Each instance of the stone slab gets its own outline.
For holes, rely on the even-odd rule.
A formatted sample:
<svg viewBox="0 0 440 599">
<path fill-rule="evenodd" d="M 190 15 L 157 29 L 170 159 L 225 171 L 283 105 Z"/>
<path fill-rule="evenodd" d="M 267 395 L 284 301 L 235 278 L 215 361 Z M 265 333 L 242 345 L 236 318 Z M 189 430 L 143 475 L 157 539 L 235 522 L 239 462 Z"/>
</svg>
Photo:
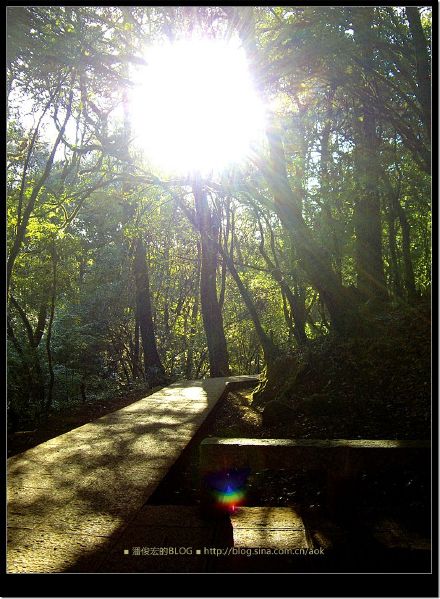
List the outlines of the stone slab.
<svg viewBox="0 0 440 599">
<path fill-rule="evenodd" d="M 277 439 L 223 438 L 209 437 L 200 443 L 200 466 L 202 473 L 218 470 L 219 463 L 226 469 L 249 467 L 253 469 L 276 469 L 281 468 L 298 469 L 337 470 L 338 474 L 346 474 L 354 470 L 371 467 L 376 470 L 385 466 L 407 465 L 419 462 L 429 464 L 431 445 L 429 441 L 423 440 L 406 441 L 394 440 L 338 439 L 333 440 L 301 439 Z"/>
<path fill-rule="evenodd" d="M 309 548 L 304 525 L 301 516 L 294 508 L 260 507 L 239 508 L 230 516 L 233 529 L 234 546 L 238 547 L 261 548 L 277 548 L 281 549 L 292 548 Z"/>
<path fill-rule="evenodd" d="M 254 529 L 258 528 L 286 530 L 297 530 L 304 531 L 304 522 L 297 510 L 292 507 L 246 507 L 244 508 L 239 508 L 230 515 L 231 521 L 234 529 Z"/>
</svg>

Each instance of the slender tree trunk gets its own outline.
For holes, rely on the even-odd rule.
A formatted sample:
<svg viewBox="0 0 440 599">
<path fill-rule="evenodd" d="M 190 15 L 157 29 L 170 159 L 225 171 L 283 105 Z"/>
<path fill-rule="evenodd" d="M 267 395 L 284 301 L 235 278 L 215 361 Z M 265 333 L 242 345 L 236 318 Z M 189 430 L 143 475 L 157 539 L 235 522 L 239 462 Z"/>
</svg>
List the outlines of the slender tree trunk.
<svg viewBox="0 0 440 599">
<path fill-rule="evenodd" d="M 410 228 L 405 211 L 398 200 L 396 206 L 402 232 L 402 250 L 404 269 L 404 280 L 409 300 L 416 297 L 417 293 L 416 289 L 414 272 L 411 255 L 411 251 Z"/>
<path fill-rule="evenodd" d="M 273 235 L 273 230 L 270 231 L 271 237 L 272 252 L 274 259 L 274 263 L 267 253 L 264 246 L 264 232 L 261 221 L 258 214 L 256 214 L 260 231 L 260 237 L 259 250 L 267 265 L 272 276 L 279 285 L 284 298 L 286 299 L 290 307 L 290 314 L 294 321 L 293 334 L 299 345 L 307 342 L 307 337 L 305 331 L 305 317 L 304 308 L 299 300 L 294 294 L 285 280 L 278 263 L 275 251 L 275 247 Z"/>
<path fill-rule="evenodd" d="M 150 386 L 154 386 L 163 383 L 165 376 L 164 369 L 157 350 L 152 314 L 150 290 L 145 246 L 141 238 L 138 238 L 136 242 L 134 265 L 134 270 L 136 285 L 136 303 L 144 357 L 144 363 L 145 377 Z"/>
<path fill-rule="evenodd" d="M 86 272 L 86 261 L 85 257 L 81 256 L 80 260 L 79 271 L 79 287 L 81 288 L 83 285 Z"/>
<path fill-rule="evenodd" d="M 139 371 L 140 361 L 139 363 L 140 349 L 139 326 L 139 320 L 138 307 L 136 303 L 135 316 L 134 337 L 133 360 L 133 379 L 139 378 L 140 373 Z"/>
<path fill-rule="evenodd" d="M 194 301 L 191 313 L 191 322 L 189 334 L 187 341 L 188 346 L 187 349 L 185 371 L 185 375 L 187 379 L 191 378 L 193 370 L 194 337 L 197 329 L 197 321 L 199 310 L 199 293 L 200 281 L 201 259 L 201 251 L 200 244 L 198 241 L 197 246 L 197 259 L 196 282 L 196 287 L 194 295 Z"/>
<path fill-rule="evenodd" d="M 193 188 L 195 203 L 197 224 L 200 236 L 201 246 L 201 265 L 200 290 L 201 310 L 207 342 L 210 365 L 210 376 L 215 377 L 229 375 L 229 359 L 223 325 L 223 319 L 217 295 L 216 275 L 217 271 L 217 232 L 213 225 L 211 212 L 208 205 L 206 192 L 198 179 L 194 179 Z"/>
<path fill-rule="evenodd" d="M 360 120 L 357 127 L 356 154 L 356 172 L 359 183 L 359 194 L 354 209 L 354 223 L 356 235 L 355 257 L 357 273 L 357 283 L 358 291 L 367 299 L 386 299 L 387 293 L 383 265 L 382 253 L 380 201 L 378 189 L 378 144 L 375 117 L 366 99 L 360 107 Z M 364 75 L 367 76 L 374 66 L 372 60 L 374 47 L 371 37 L 371 28 L 374 11 L 374 7 L 353 7 L 352 13 L 355 38 L 360 48 L 361 60 L 364 66 Z"/>
<path fill-rule="evenodd" d="M 187 341 L 188 345 L 186 354 L 185 367 L 185 378 L 190 379 L 192 374 L 193 368 L 193 357 L 194 349 L 193 345 L 194 341 L 194 337 L 196 330 L 196 324 L 198 313 L 198 306 L 199 304 L 198 297 L 196 297 L 193 306 L 191 314 L 191 325 L 189 333 L 189 338 Z"/>
<path fill-rule="evenodd" d="M 131 382 L 129 374 L 129 371 L 127 367 L 125 359 L 121 357 L 120 361 L 123 371 L 126 381 L 128 387 L 130 388 L 131 386 Z"/>
<path fill-rule="evenodd" d="M 29 411 L 33 407 L 33 403 L 35 383 L 32 366 L 29 361 L 22 347 L 15 334 L 9 315 L 7 317 L 7 334 L 8 338 L 13 344 L 17 352 L 20 357 L 25 374 L 26 381 L 27 401 L 25 404 Z M 18 407 L 14 405 L 10 405 L 8 408 L 8 418 L 10 418 L 12 429 L 14 432 L 19 426 L 22 415 Z M 44 398 L 44 387 L 43 390 L 43 400 Z"/>
<path fill-rule="evenodd" d="M 37 346 L 31 324 L 25 312 L 12 294 L 9 297 L 11 303 L 16 310 L 24 326 L 28 340 L 28 348 L 22 352 L 23 359 L 26 361 L 29 374 L 30 388 L 30 405 L 35 410 L 35 414 L 37 418 L 44 412 L 45 406 L 45 398 L 46 396 L 44 379 Z M 7 331 L 13 332 L 11 323 Z"/>
<path fill-rule="evenodd" d="M 294 315 L 294 320 L 295 324 L 293 333 L 298 344 L 302 345 L 309 340 L 305 331 L 306 318 L 305 309 L 304 298 L 293 292 L 287 284 L 282 284 L 282 287 L 289 305 L 291 313 Z"/>
<path fill-rule="evenodd" d="M 204 362 L 206 358 L 206 350 L 203 350 L 201 354 L 197 365 L 195 371 L 195 377 L 197 380 L 200 376 L 200 373 Z"/>
<path fill-rule="evenodd" d="M 294 335 L 298 344 L 302 344 L 308 341 L 308 339 L 305 331 L 306 317 L 305 302 L 306 294 L 300 283 L 296 280 L 292 289 L 283 276 L 282 277 L 282 285 L 293 316 L 294 324 Z M 276 272 L 281 274 L 281 271 L 275 244 L 275 238 L 273 230 L 268 223 L 270 232 L 270 244 Z"/>
<path fill-rule="evenodd" d="M 82 402 L 85 404 L 87 402 L 86 389 L 85 379 L 82 379 L 80 383 L 80 391 Z"/>
<path fill-rule="evenodd" d="M 416 6 L 409 6 L 405 8 L 415 52 L 417 75 L 417 96 L 423 112 L 423 120 L 428 140 L 430 146 L 431 134 L 431 82 L 428 50 L 428 46 L 421 22 L 419 8 Z"/>
<path fill-rule="evenodd" d="M 320 186 L 320 192 L 322 204 L 322 216 L 325 227 L 326 233 L 331 240 L 331 250 L 336 272 L 342 286 L 342 256 L 339 238 L 335 219 L 332 214 L 330 165 L 332 161 L 330 151 L 330 142 L 331 126 L 333 115 L 332 103 L 335 92 L 334 85 L 330 90 L 327 96 L 327 105 L 326 116 L 321 137 Z"/>
<path fill-rule="evenodd" d="M 230 200 L 229 199 L 225 207 L 226 215 L 226 225 L 224 235 L 224 247 L 227 248 L 230 233 L 231 231 L 231 243 L 230 256 L 233 252 L 234 224 L 234 214 L 231 218 Z M 223 309 L 226 287 L 226 278 L 227 270 L 226 263 L 222 260 L 221 275 L 221 282 L 219 298 L 219 305 L 221 310 Z M 219 244 L 222 245 L 222 241 L 221 239 L 222 233 L 220 230 L 219 239 Z M 232 221 L 232 227 L 231 224 L 231 219 Z"/>
<path fill-rule="evenodd" d="M 265 332 L 261 324 L 261 322 L 253 300 L 249 292 L 242 281 L 236 269 L 233 261 L 227 252 L 220 245 L 219 248 L 220 252 L 227 265 L 228 269 L 238 288 L 251 318 L 253 322 L 258 339 L 262 347 L 266 363 L 273 362 L 275 358 L 279 355 L 279 351 L 269 336 Z"/>
<path fill-rule="evenodd" d="M 48 308 L 48 301 L 47 296 L 42 302 L 38 313 L 37 322 L 36 328 L 34 334 L 34 338 L 35 346 L 39 345 L 43 336 L 46 324 Z"/>
<path fill-rule="evenodd" d="M 46 349 L 48 362 L 49 376 L 49 382 L 45 407 L 45 414 L 48 414 L 52 406 L 53 395 L 53 391 L 55 380 L 55 375 L 53 367 L 53 362 L 51 344 L 52 330 L 55 312 L 56 293 L 57 283 L 57 261 L 58 259 L 56 251 L 55 242 L 54 240 L 51 251 L 52 257 L 52 283 L 51 298 L 49 319 L 46 340 Z"/>
<path fill-rule="evenodd" d="M 398 297 L 402 297 L 402 291 L 399 268 L 397 251 L 396 230 L 395 223 L 396 215 L 390 199 L 390 201 L 387 212 L 388 230 L 388 239 L 391 277 L 392 287 L 396 296 Z"/>
<path fill-rule="evenodd" d="M 284 293 L 281 288 L 282 301 L 283 305 L 283 312 L 287 328 L 288 328 L 288 339 L 290 345 L 295 337 L 294 332 L 294 325 L 292 313 L 291 309 L 289 309 L 286 297 Z"/>
<path fill-rule="evenodd" d="M 403 266 L 404 270 L 403 275 L 404 283 L 408 299 L 414 298 L 417 294 L 411 252 L 411 237 L 410 228 L 405 211 L 400 202 L 399 193 L 394 190 L 388 175 L 384 169 L 381 169 L 381 174 L 392 208 L 393 213 L 399 220 L 402 233 L 402 248 Z"/>
</svg>

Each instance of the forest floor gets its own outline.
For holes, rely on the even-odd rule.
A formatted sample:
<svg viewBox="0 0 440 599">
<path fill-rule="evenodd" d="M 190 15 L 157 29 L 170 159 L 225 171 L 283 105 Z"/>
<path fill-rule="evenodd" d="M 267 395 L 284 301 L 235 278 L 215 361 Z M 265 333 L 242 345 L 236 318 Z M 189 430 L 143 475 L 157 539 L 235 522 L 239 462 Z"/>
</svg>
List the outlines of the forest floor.
<svg viewBox="0 0 440 599">
<path fill-rule="evenodd" d="M 362 334 L 355 337 L 338 339 L 328 337 L 314 340 L 290 357 L 291 362 L 281 363 L 280 385 L 275 384 L 270 390 L 268 399 L 282 400 L 280 418 L 275 410 L 262 424 L 261 436 L 271 437 L 397 439 L 429 439 L 431 430 L 431 315 L 429 303 L 421 302 L 411 310 L 394 309 L 370 319 Z M 297 370 L 293 376 L 288 375 L 290 363 Z"/>
</svg>

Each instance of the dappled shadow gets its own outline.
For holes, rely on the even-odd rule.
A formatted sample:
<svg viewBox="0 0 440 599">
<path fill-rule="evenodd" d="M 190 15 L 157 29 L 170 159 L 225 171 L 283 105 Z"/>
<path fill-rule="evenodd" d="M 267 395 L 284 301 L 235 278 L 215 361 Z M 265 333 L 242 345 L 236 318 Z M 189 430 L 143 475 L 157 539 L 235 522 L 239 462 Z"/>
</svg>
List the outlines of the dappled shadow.
<svg viewBox="0 0 440 599">
<path fill-rule="evenodd" d="M 8 466 L 9 506 L 8 510 L 9 538 L 9 572 L 193 572 L 314 571 L 342 567 L 350 556 L 350 543 L 362 533 L 366 542 L 351 564 L 360 563 L 363 555 L 370 556 L 373 564 L 376 550 L 385 564 L 387 554 L 380 547 L 379 536 L 394 534 L 382 525 L 378 534 L 366 533 L 358 527 L 323 564 L 306 557 L 255 556 L 251 559 L 246 555 L 232 555 L 218 556 L 209 554 L 178 556 L 127 556 L 124 550 L 132 551 L 133 547 L 171 547 L 204 548 L 301 547 L 307 531 L 299 525 L 292 527 L 294 506 L 286 528 L 273 520 L 276 510 L 271 508 L 260 516 L 260 524 L 246 527 L 232 516 L 214 520 L 204 519 L 196 506 L 153 506 L 146 503 L 189 442 L 197 438 L 197 430 L 223 392 L 219 385 L 211 396 L 212 387 L 204 382 L 199 382 L 200 401 L 189 400 L 187 394 L 179 401 L 167 400 L 167 393 L 152 401 L 146 398 L 10 459 Z M 426 560 L 430 550 L 422 548 L 414 558 Z M 407 552 L 399 563 L 405 563 L 406 556 L 415 553 Z"/>
<path fill-rule="evenodd" d="M 211 386 L 202 380 L 194 387 L 179 389 L 179 400 L 175 398 L 177 389 L 164 390 L 16 456 L 10 459 L 8 465 L 8 481 L 9 571 L 42 572 L 78 570 L 80 559 L 87 570 L 97 568 L 97 554 L 107 551 L 115 537 L 136 513 L 158 485 L 198 428 L 224 388 L 224 384 Z M 72 539 L 68 550 L 55 551 L 63 537 Z M 94 553 L 93 561 L 87 558 Z"/>
</svg>

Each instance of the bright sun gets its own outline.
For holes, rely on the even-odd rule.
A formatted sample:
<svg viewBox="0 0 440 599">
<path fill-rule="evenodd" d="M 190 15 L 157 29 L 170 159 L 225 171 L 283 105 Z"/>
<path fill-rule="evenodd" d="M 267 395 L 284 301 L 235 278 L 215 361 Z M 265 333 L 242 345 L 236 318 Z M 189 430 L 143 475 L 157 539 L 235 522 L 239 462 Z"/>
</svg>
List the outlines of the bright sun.
<svg viewBox="0 0 440 599">
<path fill-rule="evenodd" d="M 220 41 L 208 40 L 181 41 L 151 49 L 146 56 L 148 65 L 138 72 L 138 81 L 131 95 L 131 113 L 133 132 L 138 146 L 143 149 L 151 162 L 164 170 L 181 173 L 197 172 L 201 173 L 218 172 L 232 164 L 239 163 L 248 157 L 254 144 L 261 138 L 264 127 L 264 107 L 252 83 L 244 51 L 236 45 Z"/>
</svg>

